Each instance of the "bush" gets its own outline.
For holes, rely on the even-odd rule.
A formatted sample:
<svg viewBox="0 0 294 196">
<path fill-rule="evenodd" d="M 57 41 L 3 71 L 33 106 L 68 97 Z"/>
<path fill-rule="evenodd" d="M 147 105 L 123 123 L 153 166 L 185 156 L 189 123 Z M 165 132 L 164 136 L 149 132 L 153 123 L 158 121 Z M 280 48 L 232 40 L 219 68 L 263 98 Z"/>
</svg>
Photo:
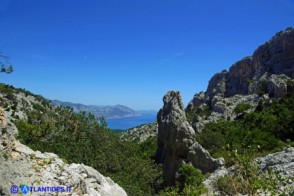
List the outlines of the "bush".
<svg viewBox="0 0 294 196">
<path fill-rule="evenodd" d="M 176 186 L 174 187 L 166 187 L 162 192 L 161 190 L 160 195 L 166 195 L 171 196 L 175 195 L 192 196 L 197 196 L 203 194 L 207 192 L 207 189 L 205 188 L 203 183 L 204 177 L 201 172 L 201 171 L 189 164 L 184 164 L 179 168 L 178 175 L 179 175 L 177 180 L 176 181 Z"/>
<path fill-rule="evenodd" d="M 192 124 L 196 118 L 196 116 L 200 116 L 205 118 L 206 117 L 210 115 L 212 111 L 208 106 L 203 106 L 199 107 L 199 106 L 196 108 L 194 108 L 188 111 L 186 111 L 186 116 L 189 123 Z"/>
<path fill-rule="evenodd" d="M 253 107 L 248 103 L 241 103 L 243 104 L 239 104 L 235 107 L 234 111 L 236 114 L 240 114 Z"/>
<path fill-rule="evenodd" d="M 179 190 L 183 190 L 186 185 L 192 185 L 197 187 L 201 187 L 204 179 L 204 177 L 201 172 L 201 171 L 197 169 L 193 166 L 189 164 L 183 164 L 179 169 L 178 174 L 179 176 L 176 182 L 177 186 L 181 189 Z"/>
<path fill-rule="evenodd" d="M 250 147 L 246 149 L 245 148 L 241 154 L 236 150 L 231 151 L 227 151 L 228 155 L 233 159 L 236 165 L 236 170 L 233 175 L 228 174 L 222 177 L 219 177 L 213 186 L 217 190 L 223 195 L 236 195 L 240 194 L 245 195 L 257 195 L 258 191 L 262 191 L 264 193 L 270 193 L 270 195 L 287 195 L 287 190 L 279 190 L 279 187 L 286 185 L 289 179 L 282 177 L 276 172 L 272 170 L 269 170 L 265 172 L 261 171 L 260 167 L 253 161 L 256 157 L 258 149 L 254 147 Z"/>
</svg>

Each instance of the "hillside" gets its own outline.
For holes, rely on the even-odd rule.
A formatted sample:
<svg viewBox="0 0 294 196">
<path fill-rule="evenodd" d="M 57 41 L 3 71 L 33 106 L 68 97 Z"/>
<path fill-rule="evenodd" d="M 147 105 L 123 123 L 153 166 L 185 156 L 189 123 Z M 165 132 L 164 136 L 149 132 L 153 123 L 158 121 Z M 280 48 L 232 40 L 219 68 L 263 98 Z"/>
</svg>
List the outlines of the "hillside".
<svg viewBox="0 0 294 196">
<path fill-rule="evenodd" d="M 156 123 L 137 126 L 121 134 L 109 131 L 104 118 L 98 118 L 87 111 L 78 112 L 87 106 L 79 105 L 73 110 L 67 107 L 58 107 L 39 95 L 8 85 L 0 84 L 0 179 L 0 195 L 9 195 L 11 185 L 22 186 L 25 180 L 29 186 L 70 185 L 74 194 L 79 195 L 203 195 L 293 195 L 294 191 L 294 87 L 294 29 L 290 28 L 278 33 L 263 45 L 259 46 L 252 56 L 244 58 L 233 65 L 228 71 L 224 70 L 214 75 L 209 82 L 207 90 L 196 94 L 185 109 L 180 92 L 173 90 L 166 93 L 163 98 L 163 107 L 158 111 Z"/>
<path fill-rule="evenodd" d="M 45 148 L 40 148 L 36 151 L 23 144 L 29 142 L 16 140 L 18 135 L 25 139 L 24 134 L 31 138 L 35 134 L 39 134 L 44 127 L 23 127 L 19 130 L 20 126 L 14 126 L 25 122 L 38 120 L 35 115 L 46 118 L 47 126 L 50 124 L 49 119 L 49 111 L 59 111 L 53 105 L 41 96 L 35 95 L 30 92 L 23 89 L 18 89 L 8 85 L 1 84 L 0 87 L 0 183 L 0 195 L 2 196 L 21 193 L 21 186 L 24 185 L 38 189 L 38 187 L 49 187 L 58 186 L 60 195 L 74 194 L 79 195 L 127 195 L 123 189 L 109 178 L 104 176 L 96 170 L 83 164 L 68 164 L 67 160 L 61 158 L 56 154 L 44 152 Z M 51 140 L 50 136 L 46 134 L 42 136 L 38 136 L 39 140 L 47 143 L 46 139 Z M 49 189 L 46 191 L 38 191 L 33 193 L 33 195 L 40 195 L 49 194 Z M 54 129 L 49 131 L 52 133 L 57 134 Z M 12 184 L 16 186 L 16 190 L 11 188 Z M 53 127 L 49 126 L 47 130 Z M 38 151 L 42 149 L 43 153 Z"/>
<path fill-rule="evenodd" d="M 212 77 L 205 92 L 196 93 L 194 97 L 185 109 L 182 102 L 180 93 L 176 91 L 170 91 L 163 98 L 164 105 L 157 115 L 157 124 L 138 127 L 125 133 L 124 137 L 141 142 L 155 137 L 157 131 L 153 131 L 154 126 L 158 126 L 156 162 L 163 164 L 163 170 L 164 184 L 174 187 L 166 190 L 167 195 L 171 194 L 186 194 L 199 195 L 205 192 L 200 182 L 196 187 L 190 180 L 190 184 L 183 184 L 187 178 L 193 178 L 188 175 L 199 175 L 193 169 L 200 169 L 201 173 L 210 176 L 204 182 L 210 194 L 230 195 L 245 194 L 253 195 L 266 194 L 293 194 L 293 160 L 290 156 L 293 156 L 294 136 L 294 110 L 293 106 L 294 100 L 294 29 L 290 28 L 278 33 L 271 39 L 257 49 L 252 56 L 244 58 L 230 67 L 229 71 L 224 70 Z M 184 169 L 186 177 L 180 176 Z M 202 179 L 201 174 L 198 179 Z"/>
<path fill-rule="evenodd" d="M 68 106 L 73 108 L 73 111 L 77 113 L 85 111 L 84 112 L 95 114 L 94 115 L 97 117 L 114 118 L 119 118 L 136 116 L 141 115 L 129 107 L 128 107 L 121 105 L 109 106 L 105 106 L 87 105 L 81 104 L 68 102 L 64 102 L 57 100 L 52 100 L 52 102 L 54 105 L 61 106 Z"/>
<path fill-rule="evenodd" d="M 246 110 L 251 112 L 259 103 L 277 99 L 284 96 L 293 91 L 294 83 L 294 29 L 289 28 L 284 31 L 278 33 L 265 43 L 257 48 L 254 52 L 252 56 L 244 58 L 231 66 L 229 71 L 225 70 L 214 75 L 210 80 L 206 91 L 204 92 L 196 93 L 194 97 L 187 106 L 186 111 L 189 120 L 193 127 L 197 132 L 201 132 L 205 124 L 209 122 L 216 121 L 220 119 L 228 120 L 232 120 L 239 116 L 237 112 L 236 114 L 235 108 L 244 104 L 249 104 Z"/>
<path fill-rule="evenodd" d="M 284 31 L 279 32 L 268 41 L 263 44 L 254 51 L 252 56 L 246 57 L 232 65 L 228 71 L 224 70 L 214 75 L 210 80 L 206 91 L 202 92 L 196 93 L 185 109 L 188 121 L 197 132 L 201 132 L 207 123 L 211 122 L 215 122 L 219 120 L 233 120 L 239 117 L 244 112 L 253 112 L 256 107 L 280 98 L 294 91 L 294 32 L 293 28 L 289 28 Z M 140 128 L 136 130 L 140 133 Z M 143 132 L 146 132 L 145 127 Z"/>
<path fill-rule="evenodd" d="M 52 103 L 41 96 L 32 93 L 24 89 L 15 88 L 9 85 L 0 84 L 0 105 L 2 117 L 3 126 L 1 126 L 0 139 L 0 181 L 5 183 L 0 184 L 0 191 L 1 195 L 10 195 L 10 190 L 11 183 L 19 186 L 26 182 L 28 186 L 40 186 L 67 185 L 72 187 L 71 193 L 81 195 L 125 195 L 127 191 L 130 195 L 147 193 L 150 195 L 154 190 L 152 187 L 159 183 L 154 182 L 160 178 L 160 169 L 150 158 L 155 152 L 155 145 L 148 143 L 142 143 L 140 146 L 135 143 L 121 140 L 119 135 L 107 129 L 105 120 L 101 118 L 97 118 L 92 114 L 87 114 L 86 112 L 74 113 L 70 108 L 56 107 Z M 21 172 L 24 168 L 25 172 Z"/>
</svg>

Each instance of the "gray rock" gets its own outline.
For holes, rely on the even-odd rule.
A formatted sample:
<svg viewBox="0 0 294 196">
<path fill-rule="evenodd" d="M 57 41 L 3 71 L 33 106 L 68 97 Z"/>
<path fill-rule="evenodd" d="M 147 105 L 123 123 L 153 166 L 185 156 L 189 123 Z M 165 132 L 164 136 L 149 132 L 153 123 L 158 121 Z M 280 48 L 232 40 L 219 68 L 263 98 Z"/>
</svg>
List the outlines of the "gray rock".
<svg viewBox="0 0 294 196">
<path fill-rule="evenodd" d="M 190 149 L 187 156 L 187 160 L 192 163 L 195 167 L 199 169 L 204 173 L 210 172 L 209 173 L 213 172 L 218 169 L 221 165 L 224 165 L 224 160 L 223 158 L 217 159 L 212 158 L 207 150 L 204 149 L 200 144 L 196 143 L 195 143 L 188 149 Z"/>
<path fill-rule="evenodd" d="M 273 170 L 277 171 L 280 176 L 285 179 L 289 179 L 282 183 L 280 180 L 278 187 L 278 195 L 283 193 L 283 195 L 286 195 L 294 192 L 294 184 L 292 180 L 294 176 L 294 147 L 288 147 L 290 148 L 286 148 L 282 151 L 276 153 L 270 154 L 266 156 L 257 158 L 254 162 L 259 165 L 262 171 L 266 172 L 269 168 L 273 169 Z M 237 167 L 235 166 L 231 166 L 233 167 L 227 168 L 221 167 L 210 175 L 204 182 L 205 185 L 208 189 L 208 194 L 211 195 L 221 195 L 218 191 L 214 189 L 213 185 L 219 177 L 226 175 L 236 175 L 236 171 Z M 266 193 L 261 190 L 260 190 L 258 195 L 271 195 L 270 193 Z"/>
<path fill-rule="evenodd" d="M 163 100 L 164 104 L 163 108 L 159 111 L 157 116 L 158 130 L 158 147 L 156 157 L 157 162 L 163 163 L 163 173 L 165 185 L 173 185 L 175 182 L 178 170 L 181 165 L 187 163 L 192 163 L 193 166 L 199 169 L 204 173 L 208 172 L 212 172 L 222 165 L 223 161 L 220 159 L 215 159 L 211 158 L 208 152 L 200 145 L 195 141 L 195 132 L 194 130 L 187 121 L 180 93 L 176 91 L 170 91 L 164 96 Z"/>
<path fill-rule="evenodd" d="M 1 107 L 0 109 L 0 152 L 4 151 L 9 152 L 11 151 L 15 144 L 15 138 L 14 136 L 18 133 L 16 128 L 14 124 L 11 123 L 10 118 L 9 120 L 6 113 Z"/>
<path fill-rule="evenodd" d="M 265 169 L 271 168 L 277 170 L 281 175 L 286 176 L 292 178 L 294 177 L 294 147 L 289 147 L 291 148 L 285 148 L 283 151 L 272 154 L 270 154 L 264 157 L 261 157 L 256 160 L 259 164 L 262 170 L 267 170 Z"/>
<path fill-rule="evenodd" d="M 247 57 L 237 62 L 230 67 L 229 71 L 223 71 L 214 75 L 209 82 L 206 92 L 202 92 L 195 95 L 186 108 L 186 112 L 192 112 L 196 113 L 195 117 L 192 122 L 193 127 L 197 132 L 201 132 L 203 129 L 205 124 L 212 121 L 216 121 L 220 119 L 231 120 L 235 119 L 236 115 L 233 111 L 236 106 L 241 103 L 248 103 L 253 106 L 251 111 L 256 107 L 259 100 L 264 99 L 263 95 L 267 94 L 269 99 L 274 98 L 279 98 L 284 96 L 291 91 L 293 91 L 294 77 L 294 29 L 288 29 L 280 33 L 279 33 L 270 40 L 258 48 L 251 57 Z M 210 114 L 207 116 L 196 117 L 203 114 L 195 112 L 204 106 L 210 110 Z"/>
<path fill-rule="evenodd" d="M 207 89 L 208 89 L 206 93 L 211 100 L 216 95 L 224 97 L 226 92 L 226 78 L 228 74 L 229 73 L 225 70 L 224 70 L 221 72 L 216 74 L 210 79 L 209 84 Z"/>
<path fill-rule="evenodd" d="M 14 130 L 7 128 L 7 118 L 1 108 L 0 110 L 0 183 L 0 195 L 11 195 L 10 187 L 13 185 L 19 186 L 25 184 L 29 186 L 41 187 L 48 186 L 55 186 L 70 187 L 73 189 L 69 192 L 60 193 L 59 195 L 81 195 L 122 196 L 127 195 L 123 189 L 109 178 L 105 177 L 93 168 L 80 164 L 66 164 L 56 155 L 52 153 L 42 153 L 38 151 L 34 151 L 28 147 L 16 141 L 12 132 Z M 36 193 L 34 192 L 30 195 L 55 195 L 52 193 Z"/>
</svg>

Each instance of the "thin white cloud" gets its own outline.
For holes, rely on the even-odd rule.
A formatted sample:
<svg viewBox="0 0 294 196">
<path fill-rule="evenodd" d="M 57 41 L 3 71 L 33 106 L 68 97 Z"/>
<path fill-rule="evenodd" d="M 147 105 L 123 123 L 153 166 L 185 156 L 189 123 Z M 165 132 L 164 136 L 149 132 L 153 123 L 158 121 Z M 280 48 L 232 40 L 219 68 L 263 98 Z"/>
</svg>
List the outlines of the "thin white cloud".
<svg viewBox="0 0 294 196">
<path fill-rule="evenodd" d="M 173 56 L 176 57 L 181 56 L 185 54 L 182 52 L 178 52 L 180 53 L 177 53 Z"/>
<path fill-rule="evenodd" d="M 183 52 L 179 52 L 177 53 L 176 53 L 173 55 L 167 58 L 165 58 L 158 62 L 153 65 L 153 67 L 157 67 L 161 65 L 171 61 L 180 56 L 184 55 L 184 53 Z"/>
</svg>

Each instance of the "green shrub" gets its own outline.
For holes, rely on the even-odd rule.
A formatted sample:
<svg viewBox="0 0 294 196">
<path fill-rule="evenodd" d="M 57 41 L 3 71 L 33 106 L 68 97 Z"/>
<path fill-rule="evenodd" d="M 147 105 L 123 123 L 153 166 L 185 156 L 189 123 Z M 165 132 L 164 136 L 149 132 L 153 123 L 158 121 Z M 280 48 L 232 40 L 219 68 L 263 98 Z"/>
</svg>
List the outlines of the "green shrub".
<svg viewBox="0 0 294 196">
<path fill-rule="evenodd" d="M 207 189 L 205 188 L 203 183 L 204 177 L 201 172 L 201 171 L 189 164 L 184 164 L 179 168 L 178 175 L 179 175 L 176 181 L 176 183 L 175 187 L 167 187 L 159 193 L 161 194 L 159 195 L 164 195 L 171 196 L 175 195 L 192 196 L 197 196 L 203 194 L 207 192 Z"/>
<path fill-rule="evenodd" d="M 233 175 L 228 174 L 222 177 L 219 177 L 213 186 L 217 190 L 223 195 L 236 195 L 240 194 L 245 195 L 257 195 L 258 191 L 262 191 L 268 193 L 271 195 L 287 195 L 287 190 L 279 190 L 280 185 L 287 185 L 288 179 L 280 176 L 276 171 L 270 170 L 263 172 L 260 168 L 254 161 L 257 155 L 257 148 L 253 147 L 250 147 L 246 149 L 245 148 L 241 154 L 237 150 L 227 151 L 228 155 L 233 159 L 236 167 L 236 170 Z"/>
<path fill-rule="evenodd" d="M 179 175 L 177 180 L 176 183 L 180 190 L 183 190 L 185 186 L 190 185 L 196 186 L 197 187 L 201 187 L 204 179 L 204 177 L 201 172 L 201 171 L 197 169 L 193 166 L 189 164 L 184 164 L 179 168 L 178 175 Z"/>
<path fill-rule="evenodd" d="M 196 116 L 207 117 L 211 114 L 212 110 L 207 106 L 200 106 L 202 107 L 197 107 L 192 109 L 188 111 L 186 111 L 186 116 L 189 123 L 191 124 L 195 121 L 196 117 Z"/>
<path fill-rule="evenodd" d="M 234 111 L 236 114 L 240 114 L 253 107 L 248 103 L 241 103 L 243 104 L 239 104 L 235 107 Z"/>
</svg>

